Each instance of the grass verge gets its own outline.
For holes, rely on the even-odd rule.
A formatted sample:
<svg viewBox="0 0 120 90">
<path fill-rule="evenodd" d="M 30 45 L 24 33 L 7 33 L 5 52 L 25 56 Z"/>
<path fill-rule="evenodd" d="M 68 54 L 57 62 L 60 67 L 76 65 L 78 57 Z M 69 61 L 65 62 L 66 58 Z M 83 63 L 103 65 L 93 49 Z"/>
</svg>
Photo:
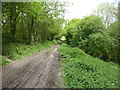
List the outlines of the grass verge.
<svg viewBox="0 0 120 90">
<path fill-rule="evenodd" d="M 20 43 L 11 43 L 4 46 L 3 45 L 2 52 L 3 56 L 2 57 L 2 61 L 0 61 L 1 64 L 2 62 L 2 66 L 4 66 L 10 63 L 12 62 L 10 61 L 19 60 L 17 59 L 22 59 L 35 53 L 39 51 L 49 47 L 53 45 L 54 45 L 54 43 L 49 41 L 44 42 L 46 43 L 40 44 L 42 43 L 37 43 L 33 45 L 28 45 Z"/>
<path fill-rule="evenodd" d="M 62 45 L 60 49 L 60 53 L 62 56 L 66 56 L 68 58 L 65 58 L 61 59 L 62 65 L 63 67 L 60 69 L 64 72 L 62 74 L 64 78 L 65 84 L 70 88 L 118 88 L 118 66 L 114 64 L 108 63 L 110 62 L 105 62 L 99 59 L 93 57 L 87 54 L 81 50 L 77 48 L 73 48 L 69 46 L 64 44 L 65 45 Z"/>
</svg>

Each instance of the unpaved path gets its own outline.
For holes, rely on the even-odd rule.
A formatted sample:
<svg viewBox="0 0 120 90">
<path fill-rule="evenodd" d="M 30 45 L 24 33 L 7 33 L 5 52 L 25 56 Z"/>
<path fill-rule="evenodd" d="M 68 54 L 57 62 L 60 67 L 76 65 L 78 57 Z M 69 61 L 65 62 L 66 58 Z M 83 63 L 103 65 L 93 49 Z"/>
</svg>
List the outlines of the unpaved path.
<svg viewBox="0 0 120 90">
<path fill-rule="evenodd" d="M 16 61 L 7 66 L 2 68 L 3 72 L 2 70 L 2 85 L 4 89 L 7 88 L 55 88 L 62 87 L 64 86 L 59 86 L 60 84 L 55 83 L 60 81 L 57 80 L 61 80 L 61 79 L 58 74 L 59 72 L 58 67 L 59 69 L 59 65 L 58 54 L 59 54 L 58 50 L 60 46 L 59 45 L 55 45 L 50 48 L 43 50 L 24 59 Z"/>
</svg>

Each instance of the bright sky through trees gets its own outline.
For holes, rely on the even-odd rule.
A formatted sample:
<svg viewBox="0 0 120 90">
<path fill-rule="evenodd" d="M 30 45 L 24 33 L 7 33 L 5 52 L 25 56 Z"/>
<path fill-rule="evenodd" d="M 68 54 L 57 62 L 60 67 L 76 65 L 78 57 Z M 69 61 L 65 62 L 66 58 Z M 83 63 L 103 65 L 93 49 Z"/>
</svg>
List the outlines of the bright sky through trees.
<svg viewBox="0 0 120 90">
<path fill-rule="evenodd" d="M 67 12 L 65 14 L 65 18 L 71 20 L 73 18 L 82 18 L 84 16 L 90 15 L 92 13 L 93 9 L 95 9 L 100 3 L 105 2 L 109 2 L 113 3 L 118 0 L 59 0 L 62 1 L 66 1 L 71 4 L 70 5 L 70 6 L 66 8 L 67 10 Z"/>
</svg>

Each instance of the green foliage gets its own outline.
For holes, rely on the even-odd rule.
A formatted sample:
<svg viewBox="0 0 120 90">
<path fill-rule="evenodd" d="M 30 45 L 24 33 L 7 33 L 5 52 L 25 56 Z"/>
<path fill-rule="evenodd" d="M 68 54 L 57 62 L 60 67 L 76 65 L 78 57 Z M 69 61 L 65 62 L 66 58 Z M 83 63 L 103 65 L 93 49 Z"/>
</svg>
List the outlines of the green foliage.
<svg viewBox="0 0 120 90">
<path fill-rule="evenodd" d="M 16 60 L 24 58 L 33 54 L 39 51 L 45 49 L 43 48 L 47 48 L 53 45 L 53 42 L 47 41 L 43 43 L 37 43 L 33 45 L 29 45 L 18 43 L 11 43 L 7 45 L 4 45 L 3 48 L 2 53 L 3 55 L 8 57 L 8 58 L 12 60 Z"/>
<path fill-rule="evenodd" d="M 7 58 L 3 56 L 2 55 L 0 62 L 0 66 L 4 66 L 9 64 L 10 63 L 12 62 Z"/>
<path fill-rule="evenodd" d="M 107 61 L 108 60 L 110 60 L 114 62 L 117 62 L 118 59 L 117 56 L 118 51 L 117 53 L 118 45 L 117 41 L 114 37 L 110 37 L 110 36 L 106 34 L 97 33 L 95 34 L 90 34 L 88 39 L 84 40 L 81 42 L 80 41 L 80 46 L 83 50 L 91 55 L 94 55 L 92 56 L 97 57 Z"/>
<path fill-rule="evenodd" d="M 89 35 L 95 33 L 101 32 L 105 30 L 105 26 L 103 25 L 102 20 L 99 16 L 89 16 L 85 17 L 83 20 L 82 18 L 82 22 L 79 22 L 81 23 L 77 26 L 79 27 L 78 31 L 78 35 L 80 39 L 83 39 L 88 38 Z"/>
<path fill-rule="evenodd" d="M 95 57 L 100 58 L 106 61 L 109 61 L 110 60 L 114 62 L 118 62 L 118 50 L 117 52 L 118 46 L 118 41 L 116 37 L 118 36 L 116 36 L 117 28 L 117 23 L 114 23 L 110 25 L 111 26 L 106 29 L 104 23 L 103 25 L 102 19 L 98 16 L 90 15 L 92 16 L 87 16 L 80 20 L 77 20 L 75 24 L 74 19 L 69 22 L 66 26 L 65 28 L 67 31 L 67 36 L 66 36 L 69 43 L 67 44 L 69 44 L 73 47 L 78 47 L 85 51 L 87 53 Z M 112 52 L 114 53 L 111 53 Z"/>
<path fill-rule="evenodd" d="M 99 59 L 93 57 L 85 53 L 81 50 L 77 48 L 73 48 L 67 45 L 63 44 L 61 48 L 60 49 L 60 54 L 64 56 L 67 56 L 67 58 L 62 59 L 63 67 L 60 69 L 64 72 L 62 74 L 64 78 L 65 84 L 70 88 L 118 88 L 118 67 L 115 65 L 113 65 L 110 63 L 105 62 Z"/>
<path fill-rule="evenodd" d="M 62 25 L 64 21 L 63 17 L 65 4 L 66 3 L 53 0 L 50 3 L 48 0 L 44 0 L 44 2 L 3 2 L 2 5 L 3 8 L 2 9 L 3 17 L 2 22 L 3 40 L 6 40 L 2 43 L 4 44 L 13 42 L 20 43 L 27 43 L 32 44 L 35 42 L 45 42 L 43 41 L 48 40 L 52 41 L 55 37 L 55 39 L 57 38 L 58 40 L 59 36 L 59 32 L 60 33 L 62 29 Z"/>
<path fill-rule="evenodd" d="M 67 39 L 68 44 L 72 45 L 73 46 L 78 46 L 79 44 L 77 43 L 83 39 L 88 38 L 89 34 L 91 34 L 104 31 L 105 30 L 105 26 L 103 25 L 102 20 L 99 16 L 87 16 L 85 17 L 84 18 L 80 20 L 81 19 L 74 19 L 69 22 L 68 23 L 65 28 L 67 32 L 67 36 L 66 36 L 68 40 Z"/>
<path fill-rule="evenodd" d="M 34 53 L 39 51 L 40 50 L 50 46 L 53 45 L 53 43 L 49 42 L 54 40 L 54 44 L 56 44 L 58 43 L 58 39 L 66 32 L 63 33 L 62 25 L 64 21 L 63 15 L 65 9 L 64 8 L 65 4 L 66 3 L 53 0 L 49 2 L 48 0 L 44 0 L 43 2 L 2 2 L 2 41 L 3 39 L 2 46 L 3 50 L 2 54 L 10 59 L 14 60 L 21 59 Z M 5 65 L 8 63 L 8 60 L 4 58 L 3 59 L 2 58 L 4 66 Z"/>
<path fill-rule="evenodd" d="M 67 42 L 69 45 L 72 39 L 76 34 L 78 29 L 77 27 L 79 23 L 81 20 L 79 19 L 72 19 L 72 20 L 68 22 L 69 23 L 65 26 L 64 30 L 65 29 L 67 33 L 66 38 L 67 38 Z"/>
<path fill-rule="evenodd" d="M 112 23 L 108 28 L 107 27 L 109 35 L 115 38 L 120 40 L 118 30 L 118 22 L 116 22 Z"/>
</svg>

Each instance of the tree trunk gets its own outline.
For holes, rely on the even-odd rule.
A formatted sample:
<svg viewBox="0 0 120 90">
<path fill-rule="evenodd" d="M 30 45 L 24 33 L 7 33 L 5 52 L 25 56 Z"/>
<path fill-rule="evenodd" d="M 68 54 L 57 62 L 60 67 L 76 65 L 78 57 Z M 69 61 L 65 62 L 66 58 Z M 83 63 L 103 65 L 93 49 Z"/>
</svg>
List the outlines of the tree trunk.
<svg viewBox="0 0 120 90">
<path fill-rule="evenodd" d="M 12 43 L 14 40 L 16 29 L 16 17 L 10 16 L 10 27 L 11 39 Z"/>
<path fill-rule="evenodd" d="M 22 36 L 23 40 L 25 38 L 24 29 L 25 29 L 24 26 L 24 15 L 22 11 L 21 18 L 21 26 Z"/>
<path fill-rule="evenodd" d="M 34 23 L 34 19 L 33 16 L 31 21 L 28 21 L 28 25 L 29 37 L 29 44 L 33 44 L 34 40 L 34 31 L 33 27 Z"/>
<path fill-rule="evenodd" d="M 10 41 L 12 41 L 13 42 L 15 37 L 16 29 L 17 21 L 16 21 L 19 13 L 16 12 L 16 7 L 14 3 L 10 5 L 14 6 L 12 7 L 14 8 L 10 8 L 11 12 L 10 17 L 10 35 L 11 33 Z"/>
</svg>

